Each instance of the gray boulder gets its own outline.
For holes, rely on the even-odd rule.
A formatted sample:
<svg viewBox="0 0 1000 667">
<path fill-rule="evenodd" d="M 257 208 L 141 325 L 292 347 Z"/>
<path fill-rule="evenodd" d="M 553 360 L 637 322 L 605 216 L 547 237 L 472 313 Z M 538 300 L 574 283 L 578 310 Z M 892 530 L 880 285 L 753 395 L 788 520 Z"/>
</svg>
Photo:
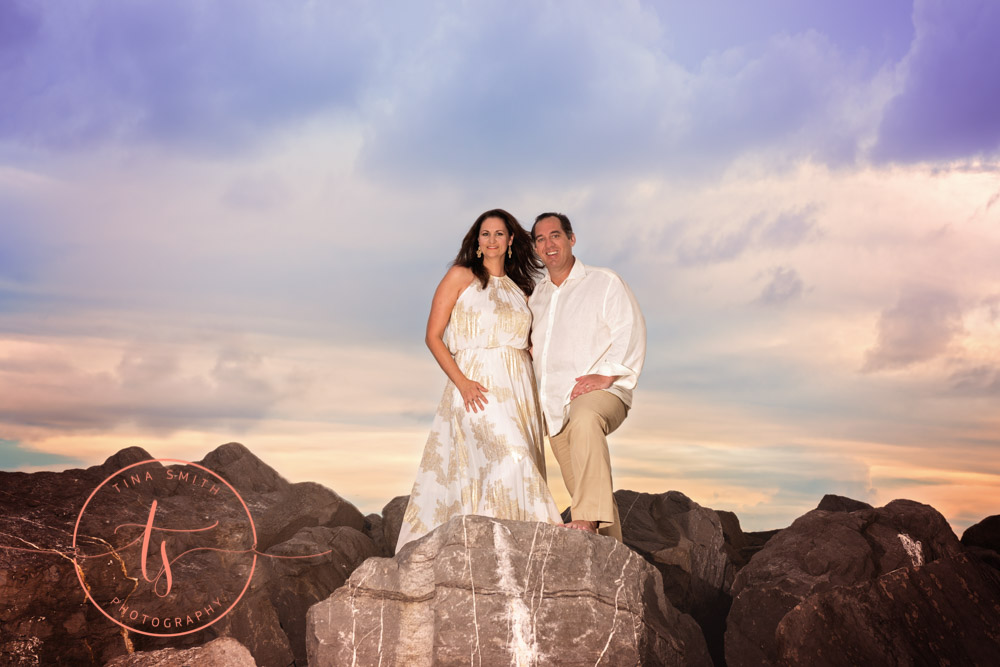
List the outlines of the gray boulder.
<svg viewBox="0 0 1000 667">
<path fill-rule="evenodd" d="M 369 559 L 353 573 L 346 585 L 308 611 L 307 642 L 310 665 L 368 664 L 427 665 L 508 664 L 531 665 L 711 665 L 701 630 L 690 616 L 680 613 L 664 598 L 659 573 L 639 556 L 614 540 L 546 524 L 498 520 L 477 516 L 456 517 L 423 538 L 404 547 L 394 559 Z"/>
</svg>

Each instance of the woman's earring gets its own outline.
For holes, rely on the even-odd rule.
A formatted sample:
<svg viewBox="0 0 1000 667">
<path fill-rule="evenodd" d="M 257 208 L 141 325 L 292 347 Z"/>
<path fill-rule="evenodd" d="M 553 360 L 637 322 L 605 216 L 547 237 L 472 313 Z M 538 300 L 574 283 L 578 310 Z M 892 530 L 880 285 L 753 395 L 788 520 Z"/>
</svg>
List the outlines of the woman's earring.
<svg viewBox="0 0 1000 667">
<path fill-rule="evenodd" d="M 481 247 L 479 248 L 477 248 L 476 254 L 477 258 L 481 258 L 482 256 L 482 252 Z"/>
<path fill-rule="evenodd" d="M 512 258 L 512 246 L 509 246 L 508 249 L 508 257 L 511 258 Z"/>
</svg>

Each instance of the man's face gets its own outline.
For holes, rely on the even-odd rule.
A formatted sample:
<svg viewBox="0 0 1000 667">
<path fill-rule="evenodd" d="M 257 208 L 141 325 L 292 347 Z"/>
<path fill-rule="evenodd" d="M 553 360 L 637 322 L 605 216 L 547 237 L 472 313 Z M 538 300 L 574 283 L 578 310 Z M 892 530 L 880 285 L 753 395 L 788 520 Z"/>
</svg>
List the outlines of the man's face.
<svg viewBox="0 0 1000 667">
<path fill-rule="evenodd" d="M 535 250 L 551 274 L 558 274 L 567 273 L 571 268 L 574 260 L 572 248 L 575 244 L 575 235 L 568 236 L 564 233 L 560 220 L 554 217 L 548 217 L 541 220 L 536 224 L 534 243 Z"/>
</svg>

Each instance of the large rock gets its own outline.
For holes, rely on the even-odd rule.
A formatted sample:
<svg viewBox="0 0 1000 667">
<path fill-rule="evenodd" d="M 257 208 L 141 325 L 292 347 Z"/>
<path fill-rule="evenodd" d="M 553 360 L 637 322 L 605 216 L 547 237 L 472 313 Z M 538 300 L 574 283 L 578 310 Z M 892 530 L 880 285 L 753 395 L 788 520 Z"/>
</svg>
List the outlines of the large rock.
<svg viewBox="0 0 1000 667">
<path fill-rule="evenodd" d="M 856 586 L 838 587 L 810 596 L 784 616 L 776 633 L 779 662 L 784 665 L 993 665 L 1000 659 L 1000 573 L 970 556 L 959 554 L 944 557 L 919 567 L 903 567 Z"/>
<path fill-rule="evenodd" d="M 388 555 L 394 555 L 400 531 L 403 518 L 409 499 L 409 495 L 404 496 L 398 496 L 394 498 L 385 505 L 382 512 L 382 525 L 384 542 L 388 551 Z"/>
<path fill-rule="evenodd" d="M 980 522 L 969 527 L 963 534 L 961 540 L 962 544 L 968 546 L 976 546 L 992 550 L 1000 553 L 1000 515 L 994 515 L 985 518 Z"/>
<path fill-rule="evenodd" d="M 943 517 L 932 507 L 905 500 L 896 500 L 882 508 L 857 510 L 852 512 L 813 510 L 779 533 L 738 573 L 732 589 L 734 600 L 727 622 L 725 653 L 729 666 L 781 664 L 788 661 L 799 664 L 811 661 L 823 664 L 824 657 L 840 655 L 840 646 L 829 642 L 815 654 L 787 656 L 780 645 L 778 628 L 788 614 L 798 606 L 811 601 L 811 597 L 844 588 L 871 585 L 881 576 L 903 568 L 910 570 L 936 560 L 961 553 L 961 546 Z M 821 634 L 815 638 L 816 644 L 824 644 Z"/>
<path fill-rule="evenodd" d="M 367 537 L 351 527 L 342 526 L 334 528 L 324 527 L 304 528 L 292 539 L 273 547 L 266 553 L 274 558 L 263 559 L 263 565 L 268 571 L 270 600 L 288 637 L 297 666 L 306 664 L 305 628 L 307 611 L 313 604 L 324 599 L 343 584 L 354 570 L 367 558 L 379 555 L 373 542 Z M 314 558 L 301 558 L 303 554 L 329 552 Z"/>
<path fill-rule="evenodd" d="M 304 528 L 321 526 L 330 527 L 346 526 L 362 532 L 365 525 L 365 518 L 354 506 L 333 491 L 319 484 L 310 481 L 290 485 L 278 492 L 271 492 L 252 496 L 254 504 L 252 511 L 257 529 L 259 550 L 264 551 L 291 538 Z"/>
<path fill-rule="evenodd" d="M 0 664 L 101 664 L 135 649 L 189 648 L 222 636 L 236 637 L 262 665 L 287 665 L 304 656 L 305 610 L 310 603 L 328 596 L 366 556 L 376 553 L 373 543 L 358 531 L 365 526 L 363 515 L 334 492 L 314 483 L 291 484 L 240 444 L 230 443 L 214 450 L 199 463 L 221 475 L 243 497 L 257 531 L 255 544 L 242 504 L 191 491 L 191 483 L 166 476 L 167 467 L 150 467 L 156 474 L 141 483 L 146 511 L 151 497 L 157 499 L 157 526 L 166 527 L 174 516 L 184 528 L 218 523 L 210 528 L 214 550 L 201 549 L 200 534 L 172 533 L 168 536 L 175 590 L 163 600 L 149 587 L 140 586 L 138 547 L 126 545 L 135 533 L 135 525 L 119 535 L 112 527 L 136 521 L 135 506 L 99 494 L 92 499 L 77 538 L 84 555 L 111 550 L 112 558 L 81 558 L 81 572 L 91 590 L 120 594 L 130 608 L 158 616 L 164 608 L 176 611 L 178 598 L 191 610 L 210 608 L 213 597 L 225 601 L 213 614 L 239 599 L 228 614 L 204 629 L 176 637 L 145 636 L 116 626 L 88 601 L 79 582 L 71 554 L 77 516 L 95 487 L 125 466 L 153 458 L 138 447 L 120 451 L 100 466 L 57 473 L 0 473 L 0 547 L 0 594 Z M 271 556 L 312 555 L 330 551 L 325 557 L 281 561 Z M 160 567 L 159 553 L 152 547 L 153 573 Z M 293 601 L 286 591 L 293 589 L 303 597 Z M 252 579 L 253 549 L 259 554 Z"/>
<path fill-rule="evenodd" d="M 968 551 L 984 562 L 1000 571 L 1000 515 L 992 515 L 966 529 L 962 536 L 961 541 Z"/>
<path fill-rule="evenodd" d="M 850 512 L 868 509 L 873 509 L 872 505 L 846 497 L 833 494 L 826 494 L 821 500 L 816 509 L 833 512 Z"/>
<path fill-rule="evenodd" d="M 743 532 L 739 519 L 735 513 L 729 511 L 715 510 L 721 524 L 725 541 L 725 549 L 734 567 L 737 572 L 745 566 L 756 553 L 760 551 L 769 540 L 781 530 L 779 529 L 764 531 L 757 531 Z"/>
<path fill-rule="evenodd" d="M 383 517 L 379 514 L 372 513 L 365 516 L 365 525 L 362 532 L 372 541 L 375 546 L 378 556 L 383 557 L 392 557 L 393 554 L 386 544 L 383 525 L 384 524 Z"/>
<path fill-rule="evenodd" d="M 0 664 L 6 666 L 72 664 L 102 664 L 129 651 L 127 640 L 120 628 L 109 621 L 87 600 L 77 577 L 72 558 L 73 533 L 76 516 L 89 493 L 120 465 L 107 472 L 98 468 L 69 470 L 61 473 L 47 472 L 30 473 L 0 472 L 0 565 Z M 124 450 L 118 455 L 127 456 L 133 452 Z M 151 458 L 143 452 L 142 460 Z"/>
<path fill-rule="evenodd" d="M 540 523 L 504 521 L 477 516 L 456 517 L 423 538 L 404 547 L 394 559 L 370 559 L 354 572 L 346 585 L 308 611 L 307 641 L 310 664 L 483 665 L 711 665 L 702 634 L 692 618 L 677 611 L 663 596 L 660 574 L 640 557 L 614 540 Z"/>
<path fill-rule="evenodd" d="M 213 640 L 201 646 L 185 650 L 175 649 L 164 649 L 147 652 L 138 652 L 116 658 L 107 663 L 106 667 L 189 667 L 193 665 L 200 667 L 258 667 L 250 651 L 234 639 L 225 637 Z"/>
<path fill-rule="evenodd" d="M 621 519 L 624 543 L 640 554 L 660 571 L 668 600 L 680 611 L 692 615 L 702 628 L 715 662 L 721 664 L 726 618 L 731 604 L 730 589 L 737 571 L 727 549 L 723 526 L 717 513 L 696 503 L 680 492 L 674 491 L 656 495 L 625 490 L 614 492 Z"/>
</svg>

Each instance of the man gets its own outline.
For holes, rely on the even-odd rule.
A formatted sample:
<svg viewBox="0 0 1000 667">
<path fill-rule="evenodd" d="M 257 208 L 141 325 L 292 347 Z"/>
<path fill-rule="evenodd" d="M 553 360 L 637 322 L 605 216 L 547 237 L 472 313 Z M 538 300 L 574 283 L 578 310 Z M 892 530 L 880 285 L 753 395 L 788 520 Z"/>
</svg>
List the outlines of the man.
<svg viewBox="0 0 1000 667">
<path fill-rule="evenodd" d="M 548 270 L 528 301 L 533 315 L 532 335 L 533 361 L 541 405 L 551 445 L 572 500 L 572 520 L 567 527 L 608 535 L 622 541 L 621 527 L 613 492 L 607 436 L 623 422 L 631 405 L 633 393 L 645 356 L 645 322 L 632 292 L 619 276 L 606 268 L 586 266 L 574 257 L 572 249 L 576 241 L 569 218 L 561 213 L 543 213 L 537 217 L 531 232 L 536 252 Z"/>
</svg>

